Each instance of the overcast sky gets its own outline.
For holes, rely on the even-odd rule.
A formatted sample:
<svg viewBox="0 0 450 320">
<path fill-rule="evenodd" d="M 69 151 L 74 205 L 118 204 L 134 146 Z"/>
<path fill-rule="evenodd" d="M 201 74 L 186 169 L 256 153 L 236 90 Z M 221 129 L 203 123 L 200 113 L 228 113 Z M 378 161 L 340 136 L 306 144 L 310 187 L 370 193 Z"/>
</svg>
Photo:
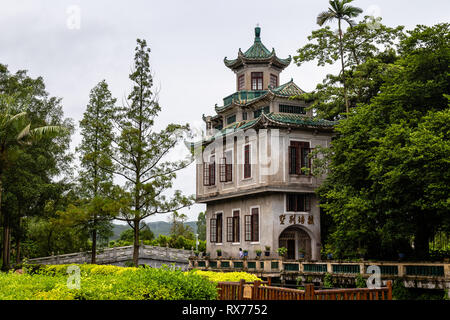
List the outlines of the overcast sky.
<svg viewBox="0 0 450 320">
<path fill-rule="evenodd" d="M 106 79 L 114 96 L 120 101 L 129 93 L 130 82 L 128 78 L 132 64 L 137 37 L 146 39 L 151 50 L 150 63 L 155 76 L 155 83 L 160 89 L 159 97 L 162 108 L 157 125 L 162 128 L 169 123 L 188 123 L 198 127 L 202 122 L 202 114 L 213 115 L 215 103 L 222 105 L 222 99 L 235 91 L 235 78 L 233 73 L 223 65 L 223 58 L 235 59 L 239 48 L 246 50 L 253 42 L 255 25 L 260 23 L 262 41 L 269 50 L 274 47 L 279 57 L 294 56 L 297 49 L 306 44 L 307 36 L 318 27 L 315 23 L 317 15 L 328 7 L 328 0 L 282 0 L 273 1 L 200 0 L 128 1 L 94 0 L 87 1 L 43 0 L 0 0 L 0 63 L 7 65 L 12 73 L 24 68 L 33 77 L 42 76 L 50 95 L 62 98 L 66 117 L 72 118 L 78 126 L 88 101 L 89 92 L 101 79 Z M 365 14 L 381 16 L 384 24 L 391 26 L 404 25 L 408 30 L 419 24 L 431 25 L 443 22 L 450 22 L 450 0 L 355 0 L 353 4 L 363 9 Z M 292 64 L 280 75 L 280 84 L 292 79 L 304 90 L 311 91 L 333 67 L 321 68 L 312 62 L 299 67 Z M 195 169 L 192 165 L 178 175 L 175 187 L 187 194 L 195 194 Z M 181 211 L 187 214 L 190 220 L 196 220 L 198 213 L 206 207 L 198 204 Z M 167 220 L 167 215 L 148 218 L 148 221 Z M 73 148 L 81 141 L 78 131 L 73 138 Z"/>
</svg>

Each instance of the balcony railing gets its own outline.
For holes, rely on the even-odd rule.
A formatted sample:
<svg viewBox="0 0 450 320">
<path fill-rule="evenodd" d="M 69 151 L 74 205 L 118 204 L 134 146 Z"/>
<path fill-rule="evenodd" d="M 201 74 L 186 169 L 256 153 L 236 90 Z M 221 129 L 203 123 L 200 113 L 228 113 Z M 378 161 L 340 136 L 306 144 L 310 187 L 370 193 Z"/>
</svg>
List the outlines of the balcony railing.
<svg viewBox="0 0 450 320">
<path fill-rule="evenodd" d="M 256 90 L 252 91 L 239 91 L 232 94 L 228 96 L 223 99 L 224 103 L 224 106 L 231 104 L 233 100 L 236 100 L 242 103 L 255 99 L 267 93 L 267 90 Z"/>
</svg>

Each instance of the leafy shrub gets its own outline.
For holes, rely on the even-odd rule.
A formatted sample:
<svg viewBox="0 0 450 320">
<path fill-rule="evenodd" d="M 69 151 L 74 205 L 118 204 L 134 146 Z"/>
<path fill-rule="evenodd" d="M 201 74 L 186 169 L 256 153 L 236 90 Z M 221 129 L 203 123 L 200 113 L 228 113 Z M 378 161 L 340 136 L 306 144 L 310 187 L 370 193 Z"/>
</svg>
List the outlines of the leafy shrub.
<svg viewBox="0 0 450 320">
<path fill-rule="evenodd" d="M 67 268 L 70 265 L 26 266 L 26 274 L 0 273 L 0 300 L 38 300 L 42 299 L 49 300 L 170 300 L 209 300 L 218 298 L 216 285 L 205 277 L 191 272 L 184 272 L 179 269 L 171 268 L 164 266 L 160 268 L 150 268 L 146 267 L 134 268 L 127 268 L 108 265 L 76 265 L 80 268 L 81 278 L 80 289 L 68 289 L 67 284 L 68 279 Z"/>
</svg>

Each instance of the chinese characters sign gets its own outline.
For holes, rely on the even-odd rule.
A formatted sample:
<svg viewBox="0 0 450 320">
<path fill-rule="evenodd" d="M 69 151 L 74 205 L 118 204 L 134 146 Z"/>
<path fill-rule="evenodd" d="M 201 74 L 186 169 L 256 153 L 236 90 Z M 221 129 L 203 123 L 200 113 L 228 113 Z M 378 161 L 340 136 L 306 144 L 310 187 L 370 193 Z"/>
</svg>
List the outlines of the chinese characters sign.
<svg viewBox="0 0 450 320">
<path fill-rule="evenodd" d="M 280 223 L 281 225 L 290 224 L 303 224 L 308 223 L 306 224 L 313 225 L 314 223 L 314 219 L 313 215 L 297 215 L 293 214 L 289 215 L 283 214 L 279 216 Z M 288 218 L 288 220 L 285 219 Z"/>
</svg>

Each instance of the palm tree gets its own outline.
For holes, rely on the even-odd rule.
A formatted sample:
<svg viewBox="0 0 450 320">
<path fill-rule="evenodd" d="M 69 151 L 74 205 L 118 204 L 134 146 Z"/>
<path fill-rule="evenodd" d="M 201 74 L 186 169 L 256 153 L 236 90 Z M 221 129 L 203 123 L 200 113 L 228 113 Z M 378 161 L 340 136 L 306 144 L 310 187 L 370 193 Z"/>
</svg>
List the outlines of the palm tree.
<svg viewBox="0 0 450 320">
<path fill-rule="evenodd" d="M 4 95 L 0 95 L 0 220 L 3 226 L 3 268 L 9 268 L 9 249 L 10 230 L 8 221 L 6 216 L 2 218 L 2 212 L 1 208 L 2 202 L 2 195 L 3 187 L 2 183 L 8 162 L 9 154 L 13 149 L 21 147 L 25 145 L 29 145 L 43 137 L 49 137 L 60 133 L 65 129 L 58 126 L 45 126 L 31 129 L 31 123 L 28 121 L 26 112 L 15 112 L 12 107 L 14 99 L 10 96 Z"/>
<path fill-rule="evenodd" d="M 345 70 L 344 63 L 343 50 L 342 31 L 341 22 L 346 21 L 351 27 L 356 23 L 351 19 L 356 17 L 364 11 L 360 8 L 349 5 L 353 0 L 330 0 L 329 2 L 330 6 L 327 11 L 320 13 L 317 17 L 317 24 L 320 26 L 328 22 L 338 21 L 339 42 L 341 63 L 341 69 L 342 78 L 344 89 L 344 97 L 345 99 L 347 118 L 349 113 L 349 103 L 347 95 L 347 90 L 346 86 L 344 70 Z"/>
</svg>

